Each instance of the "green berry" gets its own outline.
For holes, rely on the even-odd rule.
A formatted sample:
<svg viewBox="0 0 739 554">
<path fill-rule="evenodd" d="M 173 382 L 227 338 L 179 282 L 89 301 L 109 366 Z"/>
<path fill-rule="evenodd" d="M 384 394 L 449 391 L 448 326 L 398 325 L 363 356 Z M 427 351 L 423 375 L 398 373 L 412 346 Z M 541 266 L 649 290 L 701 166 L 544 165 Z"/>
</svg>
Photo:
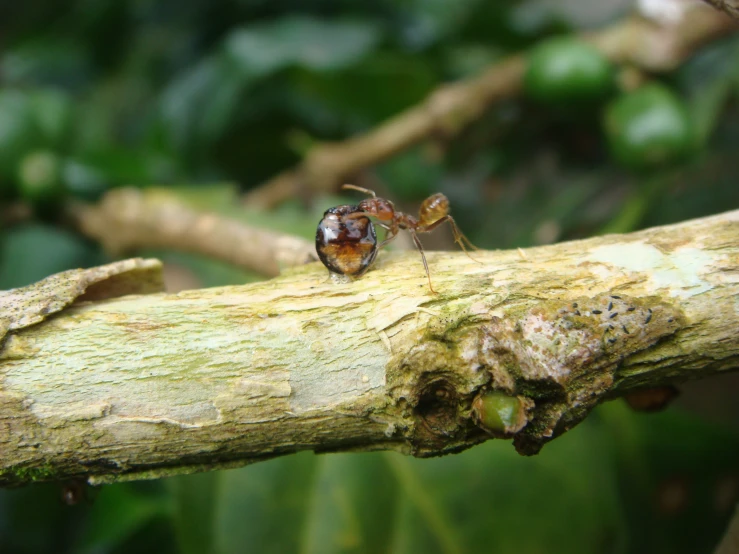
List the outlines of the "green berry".
<svg viewBox="0 0 739 554">
<path fill-rule="evenodd" d="M 489 391 L 484 393 L 475 400 L 473 407 L 477 421 L 481 427 L 495 435 L 510 435 L 520 430 L 526 423 L 525 407 L 519 398 L 496 391 Z"/>
<path fill-rule="evenodd" d="M 59 200 L 63 194 L 64 190 L 61 180 L 61 162 L 55 153 L 43 150 L 38 150 L 24 156 L 19 165 L 18 172 L 18 182 L 20 195 L 25 200 L 34 205 L 45 205 L 52 204 Z"/>
<path fill-rule="evenodd" d="M 665 86 L 658 84 L 649 84 L 616 99 L 607 108 L 605 114 L 605 129 L 613 157 L 623 165 L 636 169 L 650 168 L 675 162 L 688 153 L 695 144 L 695 134 L 687 109 L 680 99 Z"/>
<path fill-rule="evenodd" d="M 568 37 L 552 39 L 541 43 L 531 51 L 524 81 L 527 94 L 537 101 L 553 104 L 569 104 L 582 101 L 599 100 L 609 93 L 614 88 L 614 71 L 610 61 L 593 46 L 580 40 Z"/>
</svg>

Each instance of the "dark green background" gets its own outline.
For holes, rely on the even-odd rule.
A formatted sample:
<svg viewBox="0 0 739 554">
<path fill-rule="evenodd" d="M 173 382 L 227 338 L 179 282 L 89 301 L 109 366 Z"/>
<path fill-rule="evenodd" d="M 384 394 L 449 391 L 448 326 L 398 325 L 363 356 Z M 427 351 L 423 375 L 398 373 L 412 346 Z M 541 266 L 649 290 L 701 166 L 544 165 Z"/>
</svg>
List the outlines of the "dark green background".
<svg viewBox="0 0 739 554">
<path fill-rule="evenodd" d="M 407 0 L 352 2 L 345 0 L 34 0 L 0 5 L 0 243 L 0 289 L 21 286 L 63 269 L 100 264 L 112 258 L 69 226 L 62 213 L 70 200 L 94 201 L 107 189 L 122 185 L 163 186 L 198 206 L 310 238 L 322 210 L 341 201 L 337 196 L 304 196 L 268 213 L 240 210 L 231 194 L 247 190 L 296 163 L 319 141 L 338 140 L 364 131 L 421 100 L 441 84 L 471 76 L 507 54 L 535 47 L 544 60 L 568 55 L 576 76 L 548 87 L 540 73 L 529 79 L 529 95 L 502 103 L 453 140 L 438 136 L 371 169 L 380 191 L 411 212 L 426 195 L 440 190 L 451 198 L 454 216 L 475 244 L 489 248 L 508 248 L 637 229 L 716 213 L 739 206 L 739 39 L 732 37 L 714 41 L 672 74 L 643 76 L 660 91 L 627 101 L 616 85 L 619 68 L 603 66 L 589 54 L 545 45 L 548 38 L 613 23 L 631 7 L 583 0 L 555 9 L 543 1 Z M 59 485 L 39 485 L 0 493 L 0 553 L 159 553 L 399 553 L 684 553 L 711 552 L 724 529 L 739 495 L 739 441 L 736 378 L 690 391 L 682 405 L 659 415 L 635 415 L 619 402 L 611 402 L 531 459 L 518 456 L 508 442 L 493 441 L 456 456 L 420 461 L 390 453 L 330 455 L 300 454 L 236 470 L 105 487 L 74 508 L 62 505 Z M 162 257 L 195 287 L 244 282 L 258 277 L 206 259 L 169 252 L 141 252 Z M 655 109 L 672 133 L 640 146 L 628 138 L 643 114 Z M 31 206 L 33 216 L 19 221 L 6 217 L 22 201 Z M 428 238 L 430 246 L 451 246 L 451 239 L 440 230 Z M 579 59 L 587 59 L 598 75 L 577 73 Z"/>
</svg>

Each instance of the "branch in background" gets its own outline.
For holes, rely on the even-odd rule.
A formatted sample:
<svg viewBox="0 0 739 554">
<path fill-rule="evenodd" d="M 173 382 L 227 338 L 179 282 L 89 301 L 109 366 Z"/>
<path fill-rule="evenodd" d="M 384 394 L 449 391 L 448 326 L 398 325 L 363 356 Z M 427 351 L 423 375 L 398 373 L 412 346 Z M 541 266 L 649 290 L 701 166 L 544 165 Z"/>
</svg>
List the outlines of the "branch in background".
<svg viewBox="0 0 739 554">
<path fill-rule="evenodd" d="M 739 505 L 738 505 L 733 516 L 721 541 L 714 553 L 715 554 L 737 554 L 739 551 Z"/>
<path fill-rule="evenodd" d="M 739 20 L 739 1 L 735 0 L 703 0 L 715 8 L 728 14 L 734 18 Z"/>
<path fill-rule="evenodd" d="M 329 192 L 359 172 L 433 136 L 454 136 L 476 120 L 496 103 L 520 94 L 526 63 L 524 55 L 515 55 L 495 64 L 477 77 L 437 89 L 422 103 L 412 107 L 364 134 L 338 143 L 325 143 L 313 148 L 299 166 L 280 174 L 244 195 L 244 202 L 255 207 L 270 208 L 297 195 L 304 189 L 314 192 Z M 584 38 L 591 42 L 615 63 L 633 65 L 648 71 L 669 71 L 674 69 L 704 43 L 714 40 L 739 29 L 736 22 L 722 14 L 699 6 L 677 24 L 669 26 L 659 25 L 644 19 L 632 18 Z"/>
<path fill-rule="evenodd" d="M 164 248 L 209 256 L 270 277 L 278 275 L 281 269 L 303 264 L 315 260 L 315 248 L 312 243 L 302 238 L 254 227 L 210 213 L 199 212 L 169 196 L 154 190 L 143 191 L 133 188 L 114 189 L 106 194 L 98 205 L 77 205 L 69 211 L 82 233 L 98 241 L 110 252 L 119 253 L 142 248 Z"/>
<path fill-rule="evenodd" d="M 6 205 L 0 204 L 0 229 L 4 226 L 12 226 L 27 220 L 31 218 L 33 214 L 31 207 L 27 204 L 20 202 L 14 202 Z"/>
<path fill-rule="evenodd" d="M 376 268 L 352 283 L 333 284 L 320 264 L 306 265 L 274 280 L 250 285 L 115 298 L 100 282 L 70 306 L 70 295 L 79 295 L 87 278 L 53 277 L 34 286 L 0 295 L 4 337 L 0 354 L 0 483 L 7 484 L 86 477 L 92 483 L 163 476 L 242 464 L 302 450 L 329 451 L 394 450 L 418 456 L 433 456 L 462 450 L 493 437 L 512 437 L 519 452 L 529 454 L 578 423 L 597 403 L 647 387 L 659 387 L 739 368 L 739 211 L 672 226 L 518 251 L 479 252 L 477 264 L 462 253 L 427 253 L 437 295 L 432 295 L 416 252 L 381 256 Z M 156 264 L 135 261 L 134 267 L 154 271 Z M 37 318 L 19 322 L 18 314 L 33 313 Z M 50 306 L 49 298 L 65 299 Z"/>
</svg>

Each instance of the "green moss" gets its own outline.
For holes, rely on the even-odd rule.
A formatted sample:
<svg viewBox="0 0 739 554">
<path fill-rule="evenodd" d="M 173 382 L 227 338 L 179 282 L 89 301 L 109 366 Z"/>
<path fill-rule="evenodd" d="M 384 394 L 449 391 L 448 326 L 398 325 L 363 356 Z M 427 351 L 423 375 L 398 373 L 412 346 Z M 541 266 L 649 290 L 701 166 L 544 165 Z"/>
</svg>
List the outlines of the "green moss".
<svg viewBox="0 0 739 554">
<path fill-rule="evenodd" d="M 55 481 L 57 473 L 51 464 L 45 464 L 38 467 L 16 466 L 0 471 L 0 480 L 15 483 L 23 483 L 45 481 Z"/>
</svg>

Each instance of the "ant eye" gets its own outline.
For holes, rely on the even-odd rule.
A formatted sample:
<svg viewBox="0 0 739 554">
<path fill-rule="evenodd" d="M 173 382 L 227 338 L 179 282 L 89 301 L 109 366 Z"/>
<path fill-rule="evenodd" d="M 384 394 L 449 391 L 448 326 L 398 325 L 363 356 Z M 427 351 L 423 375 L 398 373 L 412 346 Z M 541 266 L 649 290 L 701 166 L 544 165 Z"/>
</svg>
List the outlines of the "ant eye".
<svg viewBox="0 0 739 554">
<path fill-rule="evenodd" d="M 356 277 L 360 276 L 367 271 L 374 260 L 378 250 L 376 232 L 370 219 L 356 206 L 344 205 L 327 210 L 318 225 L 316 235 L 316 250 L 320 260 L 331 272 Z"/>
</svg>

